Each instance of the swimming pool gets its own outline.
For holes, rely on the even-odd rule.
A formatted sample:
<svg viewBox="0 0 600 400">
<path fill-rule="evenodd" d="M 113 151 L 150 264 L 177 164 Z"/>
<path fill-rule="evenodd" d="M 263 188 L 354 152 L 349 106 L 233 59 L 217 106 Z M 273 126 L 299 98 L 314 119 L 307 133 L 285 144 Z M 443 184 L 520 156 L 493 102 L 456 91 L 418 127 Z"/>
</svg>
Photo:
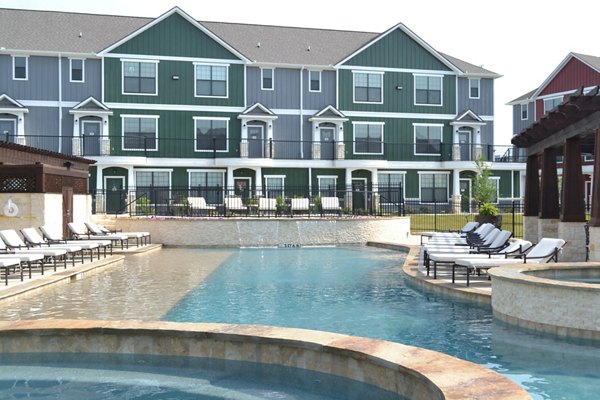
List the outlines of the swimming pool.
<svg viewBox="0 0 600 400">
<path fill-rule="evenodd" d="M 165 249 L 150 254 L 128 257 L 124 265 L 73 283 L 49 289 L 37 296 L 4 306 L 0 314 L 5 319 L 48 318 L 133 319 L 153 319 L 281 325 L 323 330 L 384 339 L 436 350 L 481 364 L 505 375 L 522 385 L 537 399 L 595 399 L 600 391 L 600 350 L 599 344 L 560 340 L 506 326 L 493 318 L 490 307 L 455 300 L 414 288 L 402 277 L 403 255 L 397 252 L 359 246 L 348 248 L 257 249 L 227 250 Z"/>
</svg>

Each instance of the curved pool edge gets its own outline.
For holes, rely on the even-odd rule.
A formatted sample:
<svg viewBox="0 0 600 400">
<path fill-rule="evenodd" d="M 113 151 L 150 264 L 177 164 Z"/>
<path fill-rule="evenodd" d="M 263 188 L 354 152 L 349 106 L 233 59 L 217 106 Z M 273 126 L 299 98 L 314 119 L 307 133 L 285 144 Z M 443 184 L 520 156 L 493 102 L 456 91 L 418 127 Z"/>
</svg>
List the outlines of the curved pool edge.
<svg viewBox="0 0 600 400">
<path fill-rule="evenodd" d="M 600 263 L 580 263 L 517 264 L 490 269 L 489 273 L 492 278 L 492 305 L 494 316 L 508 323 L 532 330 L 551 334 L 556 336 L 600 341 L 600 308 L 591 306 L 600 302 L 600 284 L 563 281 L 549 278 L 554 274 L 563 271 L 572 271 L 590 269 L 600 269 Z"/>
<path fill-rule="evenodd" d="M 68 320 L 23 320 L 14 322 L 0 322 L 0 352 L 5 353 L 59 352 L 82 353 L 110 353 L 201 357 L 263 363 L 299 368 L 336 375 L 379 387 L 412 399 L 530 399 L 529 393 L 507 378 L 482 366 L 433 351 L 386 341 L 311 330 L 267 326 L 208 323 L 185 323 L 163 322 Z"/>
</svg>

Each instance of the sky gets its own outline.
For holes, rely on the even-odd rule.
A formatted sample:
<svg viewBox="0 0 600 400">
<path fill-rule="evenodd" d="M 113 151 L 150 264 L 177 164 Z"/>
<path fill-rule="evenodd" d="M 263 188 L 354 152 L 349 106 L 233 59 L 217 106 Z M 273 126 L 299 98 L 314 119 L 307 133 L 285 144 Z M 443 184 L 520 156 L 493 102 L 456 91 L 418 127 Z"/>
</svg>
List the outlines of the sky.
<svg viewBox="0 0 600 400">
<path fill-rule="evenodd" d="M 401 0 L 338 1 L 304 0 L 295 2 L 283 0 L 222 0 L 213 2 L 205 0 L 102 0 L 98 1 L 80 0 L 0 0 L 0 7 L 156 17 L 177 5 L 197 20 L 291 26 L 376 32 L 382 32 L 401 22 L 437 50 L 503 75 L 495 83 L 495 141 L 496 145 L 509 144 L 512 133 L 512 110 L 506 103 L 539 86 L 571 51 L 600 57 L 600 40 L 596 20 L 600 10 L 600 0 L 539 0 L 415 0 L 410 2 Z"/>
</svg>

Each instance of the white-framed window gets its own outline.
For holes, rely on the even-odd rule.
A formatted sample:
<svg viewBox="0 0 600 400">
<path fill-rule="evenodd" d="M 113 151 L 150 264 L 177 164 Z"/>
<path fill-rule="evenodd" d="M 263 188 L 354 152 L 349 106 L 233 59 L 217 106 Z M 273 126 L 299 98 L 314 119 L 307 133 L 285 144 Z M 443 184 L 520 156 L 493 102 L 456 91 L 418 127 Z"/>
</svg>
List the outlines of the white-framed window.
<svg viewBox="0 0 600 400">
<path fill-rule="evenodd" d="M 378 185 L 377 190 L 380 195 L 381 203 L 399 203 L 401 199 L 400 197 L 405 198 L 405 178 L 406 172 L 402 171 L 378 171 Z"/>
<path fill-rule="evenodd" d="M 496 203 L 497 204 L 499 200 L 499 187 L 500 177 L 496 177 L 493 176 L 489 177 L 489 179 L 490 183 L 495 187 L 494 195 L 492 199 L 492 203 Z"/>
<path fill-rule="evenodd" d="M 224 98 L 228 97 L 228 65 L 212 65 L 195 63 L 195 97 L 217 97 Z"/>
<path fill-rule="evenodd" d="M 171 179 L 172 169 L 139 169 L 135 171 L 135 177 L 136 197 L 144 196 L 149 199 L 150 203 L 154 205 L 168 205 L 171 198 Z"/>
<path fill-rule="evenodd" d="M 442 88 L 443 76 L 437 75 L 420 75 L 414 74 L 414 84 L 415 88 L 414 101 L 415 105 L 425 105 L 442 106 Z"/>
<path fill-rule="evenodd" d="M 13 80 L 28 80 L 28 56 L 12 56 L 13 70 Z"/>
<path fill-rule="evenodd" d="M 223 152 L 228 152 L 228 132 L 229 118 L 207 117 L 194 117 L 195 133 L 195 151 L 200 152 L 212 151 Z"/>
<path fill-rule="evenodd" d="M 479 99 L 480 97 L 480 79 L 476 78 L 469 78 L 469 98 L 472 99 Z"/>
<path fill-rule="evenodd" d="M 317 176 L 318 184 L 318 194 L 323 197 L 333 197 L 337 196 L 337 181 L 338 177 L 334 175 L 331 176 L 327 175 L 321 175 Z"/>
<path fill-rule="evenodd" d="M 309 92 L 321 92 L 321 71 L 309 71 Z"/>
<path fill-rule="evenodd" d="M 190 196 L 204 197 L 208 204 L 223 204 L 223 198 L 225 183 L 225 170 L 197 169 L 193 170 L 188 170 L 188 180 L 190 192 Z"/>
<path fill-rule="evenodd" d="M 443 124 L 418 124 L 413 124 L 414 130 L 414 141 L 415 145 L 414 152 L 415 155 L 441 155 L 441 146 L 443 135 Z"/>
<path fill-rule="evenodd" d="M 283 197 L 285 196 L 284 187 L 285 189 L 285 175 L 264 175 L 265 185 L 265 194 L 267 198 L 275 198 L 280 196 Z"/>
<path fill-rule="evenodd" d="M 528 118 L 528 104 L 521 104 L 520 106 L 520 110 L 521 120 L 527 120 Z"/>
<path fill-rule="evenodd" d="M 122 115 L 122 150 L 145 151 L 154 151 L 158 150 L 158 124 L 159 116 L 155 115 Z"/>
<path fill-rule="evenodd" d="M 85 78 L 85 74 L 84 70 L 85 66 L 85 60 L 81 59 L 70 59 L 70 82 L 84 82 Z"/>
<path fill-rule="evenodd" d="M 354 148 L 353 150 L 355 154 L 383 154 L 383 146 L 384 134 L 383 130 L 384 126 L 384 122 L 353 122 L 353 140 Z"/>
<path fill-rule="evenodd" d="M 564 97 L 561 96 L 552 98 L 546 99 L 544 99 L 544 111 L 545 115 L 547 113 L 563 102 L 563 98 Z"/>
<path fill-rule="evenodd" d="M 449 198 L 449 173 L 431 172 L 419 172 L 419 185 L 420 201 L 424 203 L 429 203 L 440 202 L 447 203 Z"/>
<path fill-rule="evenodd" d="M 383 104 L 383 80 L 384 72 L 363 72 L 353 71 L 353 85 L 354 103 L 376 103 Z"/>
<path fill-rule="evenodd" d="M 264 90 L 274 90 L 274 69 L 272 68 L 261 68 L 261 89 Z"/>
<path fill-rule="evenodd" d="M 158 61 L 122 60 L 122 94 L 147 95 L 158 95 Z"/>
</svg>

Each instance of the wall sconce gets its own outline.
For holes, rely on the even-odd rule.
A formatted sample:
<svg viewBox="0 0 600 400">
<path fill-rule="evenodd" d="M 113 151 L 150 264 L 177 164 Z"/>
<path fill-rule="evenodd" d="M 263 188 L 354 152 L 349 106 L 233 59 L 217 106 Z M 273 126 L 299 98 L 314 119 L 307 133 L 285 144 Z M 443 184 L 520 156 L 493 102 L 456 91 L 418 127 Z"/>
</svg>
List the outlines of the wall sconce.
<svg viewBox="0 0 600 400">
<path fill-rule="evenodd" d="M 403 90 L 403 87 L 399 85 L 397 85 L 396 88 L 396 90 Z"/>
<path fill-rule="evenodd" d="M 75 123 L 78 123 L 78 119 L 75 119 Z"/>
<path fill-rule="evenodd" d="M 179 76 L 177 75 L 173 75 L 172 78 L 172 80 L 179 80 Z"/>
<path fill-rule="evenodd" d="M 104 120 L 104 124 L 107 124 L 107 120 Z"/>
<path fill-rule="evenodd" d="M 246 124 L 241 125 L 244 127 L 242 128 L 246 128 Z"/>
<path fill-rule="evenodd" d="M 272 124 L 269 124 L 268 127 L 270 130 L 272 128 Z"/>
<path fill-rule="evenodd" d="M 343 131 L 343 126 L 340 126 L 339 130 L 342 131 Z"/>
<path fill-rule="evenodd" d="M 319 130 L 319 126 L 316 126 L 315 129 L 318 130 Z"/>
<path fill-rule="evenodd" d="M 74 164 L 74 163 L 70 161 L 65 161 L 63 165 L 68 169 L 70 169 Z"/>
</svg>

